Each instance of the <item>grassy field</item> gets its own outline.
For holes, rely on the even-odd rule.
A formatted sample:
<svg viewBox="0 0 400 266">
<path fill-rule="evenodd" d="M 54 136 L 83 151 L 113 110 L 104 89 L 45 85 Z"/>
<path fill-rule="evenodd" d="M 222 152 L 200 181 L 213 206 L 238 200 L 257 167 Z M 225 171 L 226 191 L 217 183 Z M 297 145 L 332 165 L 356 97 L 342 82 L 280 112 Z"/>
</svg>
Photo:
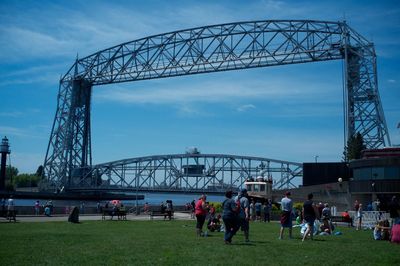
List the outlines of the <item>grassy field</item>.
<svg viewBox="0 0 400 266">
<path fill-rule="evenodd" d="M 251 243 L 245 244 L 242 232 L 235 236 L 232 245 L 224 245 L 223 240 L 223 233 L 214 233 L 208 237 L 199 238 L 195 237 L 194 221 L 86 221 L 79 224 L 73 224 L 65 222 L 19 223 L 0 223 L 0 265 L 365 265 L 400 265 L 400 245 L 395 245 L 385 241 L 373 241 L 371 231 L 358 231 L 344 227 L 337 228 L 344 233 L 339 236 L 317 236 L 314 241 L 301 242 L 298 229 L 294 229 L 295 239 L 278 240 L 279 225 L 275 223 L 268 224 L 258 223 L 251 223 Z"/>
</svg>

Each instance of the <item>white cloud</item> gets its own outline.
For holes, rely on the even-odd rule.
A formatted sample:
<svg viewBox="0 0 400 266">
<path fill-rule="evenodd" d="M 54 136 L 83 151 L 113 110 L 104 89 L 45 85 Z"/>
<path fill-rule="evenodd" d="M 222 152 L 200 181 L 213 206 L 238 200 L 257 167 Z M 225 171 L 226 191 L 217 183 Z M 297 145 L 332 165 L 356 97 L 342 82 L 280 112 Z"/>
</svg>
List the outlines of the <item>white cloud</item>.
<svg viewBox="0 0 400 266">
<path fill-rule="evenodd" d="M 35 75 L 30 75 L 13 78 L 3 79 L 5 80 L 0 81 L 0 87 L 4 87 L 12 85 L 16 85 L 33 84 L 38 83 L 43 85 L 44 84 L 48 84 L 57 85 L 59 80 L 60 80 L 60 74 L 48 72 L 47 72 Z"/>
<path fill-rule="evenodd" d="M 13 118 L 20 117 L 24 114 L 23 113 L 19 111 L 13 111 L 9 112 L 0 112 L 0 116 L 5 117 L 9 117 Z"/>
<path fill-rule="evenodd" d="M 251 109 L 255 109 L 256 107 L 255 105 L 251 104 L 244 104 L 246 105 L 242 105 L 237 108 L 238 113 L 239 112 L 243 112 L 247 111 Z"/>
<path fill-rule="evenodd" d="M 2 135 L 8 135 L 21 137 L 25 137 L 30 136 L 28 132 L 24 129 L 14 127 L 4 126 L 0 126 L 0 131 Z"/>
<path fill-rule="evenodd" d="M 39 127 L 37 126 L 35 126 L 26 128 L 22 128 L 6 126 L 0 126 L 0 134 L 3 135 L 19 137 L 26 138 L 44 139 L 48 137 L 34 130 Z"/>
</svg>

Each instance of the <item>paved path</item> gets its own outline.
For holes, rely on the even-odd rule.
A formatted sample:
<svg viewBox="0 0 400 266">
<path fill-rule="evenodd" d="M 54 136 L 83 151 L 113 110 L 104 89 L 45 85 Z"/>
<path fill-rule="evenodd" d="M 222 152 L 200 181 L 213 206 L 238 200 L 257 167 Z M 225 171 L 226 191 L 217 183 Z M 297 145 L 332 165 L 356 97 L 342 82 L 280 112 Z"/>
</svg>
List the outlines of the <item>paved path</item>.
<svg viewBox="0 0 400 266">
<path fill-rule="evenodd" d="M 38 216 L 22 215 L 17 217 L 17 222 L 45 222 L 64 221 L 68 221 L 68 215 L 56 215 L 49 217 L 42 215 Z M 80 221 L 101 221 L 103 216 L 99 214 L 97 215 L 80 215 L 79 218 Z M 150 215 L 139 215 L 127 214 L 127 221 L 142 220 L 150 220 Z M 190 214 L 186 213 L 174 212 L 174 220 L 192 220 Z M 4 218 L 0 218 L 0 223 L 9 222 Z M 163 217 L 153 217 L 153 220 L 163 220 Z M 110 216 L 106 216 L 106 220 L 110 220 Z M 113 220 L 118 220 L 116 215 Z"/>
</svg>

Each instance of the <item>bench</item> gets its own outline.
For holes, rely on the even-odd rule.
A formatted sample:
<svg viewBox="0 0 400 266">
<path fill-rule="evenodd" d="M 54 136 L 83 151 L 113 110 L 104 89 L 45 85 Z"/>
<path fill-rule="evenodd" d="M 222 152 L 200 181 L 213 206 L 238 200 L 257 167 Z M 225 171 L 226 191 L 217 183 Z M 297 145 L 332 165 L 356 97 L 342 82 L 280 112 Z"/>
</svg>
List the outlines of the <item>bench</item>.
<svg viewBox="0 0 400 266">
<path fill-rule="evenodd" d="M 0 210 L 0 217 L 2 217 L 9 220 L 10 223 L 12 219 L 15 223 L 16 222 L 16 218 L 17 210 L 7 211 L 9 210 Z"/>
<path fill-rule="evenodd" d="M 161 210 L 156 211 L 154 210 L 149 213 L 150 219 L 151 220 L 153 220 L 154 217 L 164 217 L 164 221 L 167 217 L 168 215 L 170 221 L 173 218 L 174 214 L 174 213 L 172 210 L 169 216 L 169 213 L 165 211 L 166 212 L 162 212 Z"/>
<path fill-rule="evenodd" d="M 352 226 L 353 226 L 353 220 L 350 216 L 350 218 L 348 218 L 341 216 L 332 216 L 330 219 L 333 224 L 334 222 L 337 226 L 337 223 L 347 223 L 349 227 Z"/>
<path fill-rule="evenodd" d="M 127 213 L 126 209 L 123 207 L 121 208 L 115 208 L 117 209 L 111 208 L 103 208 L 102 213 L 102 220 L 105 220 L 106 216 L 110 216 L 112 221 L 114 216 L 117 216 L 118 218 L 118 220 L 127 220 L 127 216 L 126 218 Z"/>
</svg>

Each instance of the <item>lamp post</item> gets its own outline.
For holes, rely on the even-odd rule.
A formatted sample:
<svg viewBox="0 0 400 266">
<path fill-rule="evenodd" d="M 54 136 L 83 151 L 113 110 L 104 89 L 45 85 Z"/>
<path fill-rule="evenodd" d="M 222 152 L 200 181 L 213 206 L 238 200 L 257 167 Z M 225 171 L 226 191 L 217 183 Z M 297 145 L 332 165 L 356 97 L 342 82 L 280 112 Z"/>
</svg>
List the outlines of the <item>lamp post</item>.
<svg viewBox="0 0 400 266">
<path fill-rule="evenodd" d="M 371 185 L 372 191 L 372 200 L 374 201 L 376 198 L 376 186 L 375 181 L 378 175 L 379 174 L 375 173 L 373 174 L 374 178 L 372 181 Z"/>
<path fill-rule="evenodd" d="M 315 155 L 315 163 L 319 162 L 318 161 L 319 156 L 317 155 Z"/>
</svg>

